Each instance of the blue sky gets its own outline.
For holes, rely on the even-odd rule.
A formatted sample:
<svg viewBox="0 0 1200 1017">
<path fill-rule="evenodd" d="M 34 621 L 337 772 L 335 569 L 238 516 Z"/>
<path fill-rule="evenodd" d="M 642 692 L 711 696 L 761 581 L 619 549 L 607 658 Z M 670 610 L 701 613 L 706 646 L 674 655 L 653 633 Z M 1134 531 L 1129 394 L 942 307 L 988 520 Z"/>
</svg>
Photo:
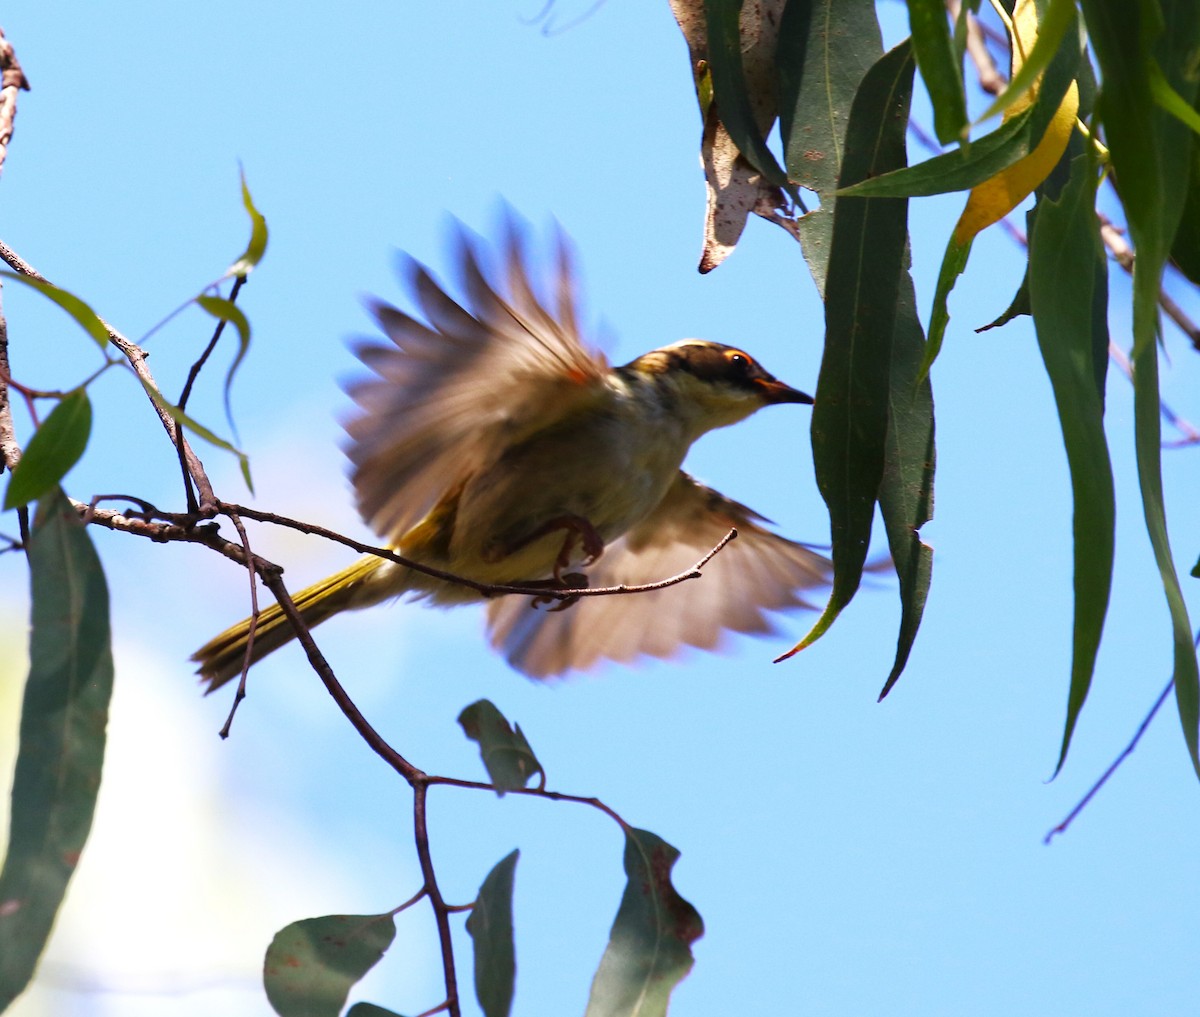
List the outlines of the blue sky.
<svg viewBox="0 0 1200 1017">
<path fill-rule="evenodd" d="M 999 229 L 978 238 L 934 375 L 939 447 L 934 584 L 924 626 L 904 679 L 882 706 L 874 702 L 893 654 L 898 608 L 890 581 L 873 580 L 824 640 L 783 666 L 769 663 L 811 620 L 785 617 L 778 639 L 735 641 L 731 653 L 606 671 L 546 687 L 529 682 L 487 651 L 479 612 L 398 605 L 330 622 L 318 639 L 360 706 L 394 744 L 427 772 L 478 778 L 479 759 L 454 722 L 463 705 L 487 696 L 523 728 L 559 790 L 596 796 L 682 850 L 674 881 L 708 925 L 671 1012 L 692 1017 L 747 1011 L 812 1014 L 1192 1013 L 1200 890 L 1194 876 L 1197 791 L 1172 707 L 1068 835 L 1047 848 L 1040 841 L 1123 745 L 1169 674 L 1169 626 L 1137 499 L 1130 386 L 1112 371 L 1107 416 L 1118 491 L 1117 576 L 1096 679 L 1065 773 L 1050 784 L 1065 706 L 1070 646 L 1070 503 L 1065 461 L 1050 393 L 1027 319 L 978 337 L 972 330 L 1005 308 L 1022 275 L 1021 253 Z M 348 489 L 337 421 L 348 405 L 337 383 L 356 372 L 345 340 L 370 330 L 359 297 L 403 298 L 392 269 L 398 247 L 444 271 L 447 215 L 486 232 L 502 197 L 539 225 L 556 216 L 577 242 L 590 317 L 618 363 L 686 335 L 740 344 L 797 388 L 815 386 L 824 317 L 799 251 L 780 230 L 752 222 L 738 251 L 710 277 L 697 274 L 704 192 L 696 154 L 700 128 L 683 44 L 666 5 L 605 4 L 571 30 L 548 36 L 527 21 L 541 4 L 445 2 L 329 8 L 304 2 L 230 15 L 156 3 L 24 5 L 2 21 L 30 78 L 0 189 L 1 237 L 55 282 L 78 293 L 134 339 L 225 267 L 246 241 L 236 182 L 239 160 L 272 230 L 269 254 L 241 297 L 256 334 L 233 394 L 242 445 L 252 456 L 259 506 L 364 536 Z M 212 634 L 247 613 L 243 573 L 209 553 L 95 533 L 113 593 L 118 673 L 110 762 L 99 817 L 38 986 L 17 1014 L 264 1014 L 256 973 L 273 930 L 301 916 L 387 911 L 416 890 L 408 791 L 357 739 L 293 651 L 259 666 L 229 742 L 217 740 L 228 698 L 201 699 L 185 658 Z M 432 843 L 447 898 L 468 902 L 488 869 L 517 845 L 518 1014 L 581 1013 L 622 887 L 620 831 L 600 814 L 581 808 L 440 789 L 431 800 Z M 699 442 L 688 469 L 803 540 L 827 540 L 827 523 L 812 477 L 806 408 L 786 406 Z M 133 380 L 113 371 L 96 386 L 93 446 L 67 483 L 75 497 L 120 490 L 180 508 L 171 454 Z M 6 287 L 14 373 L 28 385 L 66 387 L 93 367 L 88 340 L 29 294 Z M 433 926 L 421 906 L 403 916 L 393 950 L 353 995 L 414 1014 L 440 1001 Z M 16 556 L 0 558 L 0 663 L 10 728 L 22 663 L 25 574 Z M 1182 570 L 1200 549 L 1196 450 L 1165 454 L 1169 525 Z M 914 273 L 923 314 L 961 196 L 912 203 Z M 293 589 L 347 563 L 347 555 L 312 538 L 255 529 L 255 548 L 286 566 Z M 174 393 L 210 326 L 195 312 L 151 340 L 151 367 Z M 1179 413 L 1200 418 L 1197 358 L 1168 327 L 1164 390 Z M 215 450 L 199 448 L 223 498 L 248 500 L 234 462 Z M 222 425 L 218 369 L 191 405 L 200 418 Z M 1111 329 L 1127 345 L 1128 284 L 1116 271 Z M 889 40 L 903 33 L 903 5 L 881 7 Z"/>
</svg>

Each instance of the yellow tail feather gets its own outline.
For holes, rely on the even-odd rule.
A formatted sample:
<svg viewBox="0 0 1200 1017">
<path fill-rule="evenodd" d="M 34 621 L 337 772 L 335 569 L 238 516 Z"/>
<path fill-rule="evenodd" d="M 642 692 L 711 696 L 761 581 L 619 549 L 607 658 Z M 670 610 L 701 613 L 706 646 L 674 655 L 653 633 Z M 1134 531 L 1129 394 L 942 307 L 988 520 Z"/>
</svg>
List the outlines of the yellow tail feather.
<svg viewBox="0 0 1200 1017">
<path fill-rule="evenodd" d="M 401 591 L 384 589 L 368 593 L 362 587 L 386 562 L 374 556 L 366 556 L 344 569 L 294 594 L 293 599 L 304 621 L 312 628 L 343 610 L 367 606 Z M 251 620 L 247 618 L 221 633 L 196 652 L 191 659 L 199 663 L 198 673 L 207 685 L 206 693 L 211 692 L 240 675 L 246 663 L 246 650 Z M 278 604 L 274 603 L 259 611 L 250 658 L 251 665 L 295 638 L 295 632 Z"/>
</svg>

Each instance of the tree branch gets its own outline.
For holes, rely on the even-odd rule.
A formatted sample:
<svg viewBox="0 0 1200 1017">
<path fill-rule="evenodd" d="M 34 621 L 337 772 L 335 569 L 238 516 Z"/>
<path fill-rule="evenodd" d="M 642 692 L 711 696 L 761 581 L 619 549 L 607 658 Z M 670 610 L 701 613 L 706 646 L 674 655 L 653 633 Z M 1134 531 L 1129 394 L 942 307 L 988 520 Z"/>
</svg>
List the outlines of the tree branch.
<svg viewBox="0 0 1200 1017">
<path fill-rule="evenodd" d="M 19 90 L 30 90 L 30 86 L 11 45 L 0 28 L 0 171 L 2 171 L 7 154 L 8 145 L 13 135 Z"/>
</svg>

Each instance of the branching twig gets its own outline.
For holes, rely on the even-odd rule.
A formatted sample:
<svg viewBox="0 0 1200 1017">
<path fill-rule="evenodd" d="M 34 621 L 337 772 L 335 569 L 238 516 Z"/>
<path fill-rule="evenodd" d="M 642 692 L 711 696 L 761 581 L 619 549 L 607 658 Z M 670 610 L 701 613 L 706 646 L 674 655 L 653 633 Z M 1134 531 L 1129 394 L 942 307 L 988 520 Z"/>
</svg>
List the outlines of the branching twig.
<svg viewBox="0 0 1200 1017">
<path fill-rule="evenodd" d="M 212 507 L 216 502 L 216 498 L 202 463 L 183 437 L 177 437 L 176 423 L 167 411 L 151 398 L 152 405 L 172 443 L 181 442 L 185 448 L 188 471 L 198 490 L 200 513 L 206 515 L 212 514 Z M 128 361 L 131 368 L 146 388 L 162 395 L 145 361 L 147 353 L 112 327 L 108 322 L 100 318 L 110 340 Z M 0 240 L 0 258 L 16 272 L 42 282 L 50 282 L 46 278 Z"/>
<path fill-rule="evenodd" d="M 480 582 L 409 559 L 389 548 L 366 544 L 320 526 L 244 506 L 218 502 L 218 511 L 223 514 L 234 512 L 248 518 L 282 526 L 337 542 L 360 552 L 389 560 L 423 574 L 471 589 L 487 597 L 508 594 L 533 595 L 559 599 L 644 593 L 669 587 L 693 579 L 701 578 L 703 567 L 737 535 L 736 529 L 731 529 L 716 545 L 691 567 L 670 577 L 652 583 L 590 588 L 533 588 L 517 584 L 492 584 Z"/>
<path fill-rule="evenodd" d="M 2 29 L 0 29 L 0 172 L 6 159 L 8 145 L 13 133 L 19 91 L 31 89 L 29 83 L 22 69 L 11 44 L 5 37 Z"/>
</svg>

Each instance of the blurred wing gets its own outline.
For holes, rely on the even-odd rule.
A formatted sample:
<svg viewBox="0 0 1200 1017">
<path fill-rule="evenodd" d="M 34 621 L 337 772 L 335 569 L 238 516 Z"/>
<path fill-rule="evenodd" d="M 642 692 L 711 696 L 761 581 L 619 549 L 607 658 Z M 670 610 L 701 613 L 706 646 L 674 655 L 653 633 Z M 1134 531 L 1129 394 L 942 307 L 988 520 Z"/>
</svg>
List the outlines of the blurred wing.
<svg viewBox="0 0 1200 1017">
<path fill-rule="evenodd" d="M 758 524 L 762 517 L 681 472 L 658 509 L 610 546 L 588 573 L 590 587 L 652 583 L 688 569 L 736 526 L 739 535 L 705 566 L 702 577 L 654 592 L 582 599 L 564 611 L 531 608 L 529 597 L 505 596 L 490 604 L 488 616 L 492 642 L 517 669 L 537 679 L 591 666 L 602 659 L 628 662 L 642 654 L 666 659 L 684 645 L 714 650 L 720 642 L 724 630 L 767 634 L 775 629 L 766 612 L 810 605 L 798 592 L 829 585 L 833 563 L 808 547 L 769 532 Z"/>
<path fill-rule="evenodd" d="M 571 260 L 566 238 L 559 232 L 554 276 L 555 306 L 553 312 L 536 296 L 527 268 L 521 228 L 510 216 L 502 256 L 506 264 L 503 283 L 485 267 L 485 245 L 459 225 L 455 251 L 465 300 L 462 306 L 445 292 L 425 267 L 406 256 L 403 263 L 424 322 L 380 301 L 370 307 L 390 343 L 362 342 L 354 352 L 375 375 L 347 387 L 361 412 L 347 423 L 353 482 L 363 518 L 377 533 L 394 541 L 421 519 L 456 481 L 493 460 L 501 450 L 578 409 L 600 393 L 608 364 L 603 355 L 585 346 L 577 325 Z"/>
</svg>

